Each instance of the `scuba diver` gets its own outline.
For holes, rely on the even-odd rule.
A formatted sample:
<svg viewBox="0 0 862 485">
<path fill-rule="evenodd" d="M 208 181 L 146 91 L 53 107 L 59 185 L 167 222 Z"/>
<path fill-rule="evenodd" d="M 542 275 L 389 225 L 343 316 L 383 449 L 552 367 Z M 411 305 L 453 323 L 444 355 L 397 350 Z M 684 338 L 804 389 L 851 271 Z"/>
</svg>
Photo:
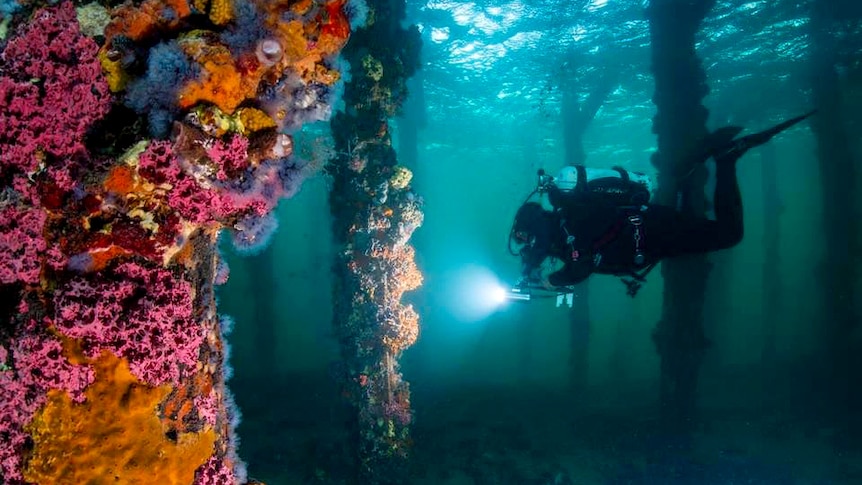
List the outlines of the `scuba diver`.
<svg viewBox="0 0 862 485">
<path fill-rule="evenodd" d="M 713 158 L 716 164 L 716 179 L 713 203 L 715 220 L 684 213 L 672 207 L 650 203 L 651 183 L 646 175 L 617 168 L 601 171 L 578 166 L 566 166 L 556 179 L 539 170 L 539 185 L 518 210 L 509 236 L 509 251 L 522 258 L 522 278 L 511 292 L 518 300 L 529 300 L 529 290 L 563 291 L 595 274 L 620 276 L 633 298 L 651 269 L 664 258 L 729 249 L 743 239 L 743 211 L 735 164 L 748 150 L 766 143 L 776 135 L 812 115 L 813 111 L 761 132 L 735 139 L 743 128 L 728 126 L 708 135 L 694 159 L 687 177 L 701 163 Z M 542 265 L 548 257 L 561 261 L 562 268 L 547 275 L 543 274 Z M 540 203 L 528 201 L 536 193 L 546 193 L 553 210 L 546 210 Z M 513 243 L 522 246 L 516 253 L 512 248 Z"/>
</svg>

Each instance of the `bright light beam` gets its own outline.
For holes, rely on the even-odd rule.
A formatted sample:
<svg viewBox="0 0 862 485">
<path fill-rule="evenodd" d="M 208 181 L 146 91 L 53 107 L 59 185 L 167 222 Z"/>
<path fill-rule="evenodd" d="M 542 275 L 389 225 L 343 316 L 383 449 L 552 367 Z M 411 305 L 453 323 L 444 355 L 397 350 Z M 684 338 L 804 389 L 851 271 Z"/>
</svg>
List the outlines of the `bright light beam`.
<svg viewBox="0 0 862 485">
<path fill-rule="evenodd" d="M 507 290 L 489 269 L 478 266 L 468 266 L 458 271 L 454 276 L 447 303 L 453 316 L 463 321 L 477 321 L 487 317 L 507 302 Z"/>
</svg>

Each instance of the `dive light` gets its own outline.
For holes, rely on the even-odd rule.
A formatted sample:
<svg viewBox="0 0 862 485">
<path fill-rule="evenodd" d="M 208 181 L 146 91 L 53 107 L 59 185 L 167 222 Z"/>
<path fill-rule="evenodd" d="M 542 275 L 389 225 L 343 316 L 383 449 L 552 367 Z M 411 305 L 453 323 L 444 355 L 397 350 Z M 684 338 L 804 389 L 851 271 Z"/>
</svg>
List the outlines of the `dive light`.
<svg viewBox="0 0 862 485">
<path fill-rule="evenodd" d="M 505 293 L 505 300 L 514 301 L 528 302 L 531 300 L 532 296 L 530 289 L 527 287 L 515 286 Z"/>
<path fill-rule="evenodd" d="M 542 286 L 539 286 L 529 280 L 521 280 L 509 290 L 505 292 L 504 297 L 505 301 L 522 302 L 529 302 L 537 298 L 555 298 L 557 307 L 565 305 L 570 308 L 574 305 L 574 294 L 571 288 L 565 288 L 566 291 L 550 290 Z M 534 295 L 534 291 L 539 293 Z"/>
</svg>

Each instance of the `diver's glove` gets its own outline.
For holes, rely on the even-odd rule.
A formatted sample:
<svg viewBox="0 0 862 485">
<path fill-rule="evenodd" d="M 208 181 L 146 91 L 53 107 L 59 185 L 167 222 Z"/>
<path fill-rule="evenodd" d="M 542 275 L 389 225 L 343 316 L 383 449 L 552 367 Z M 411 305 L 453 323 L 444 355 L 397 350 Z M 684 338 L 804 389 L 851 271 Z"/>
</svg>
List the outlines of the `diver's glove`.
<svg viewBox="0 0 862 485">
<path fill-rule="evenodd" d="M 528 273 L 523 274 L 519 280 L 515 283 L 515 288 L 528 289 L 543 289 L 549 291 L 554 291 L 559 289 L 551 284 L 547 275 L 542 275 L 541 270 L 537 268 Z"/>
</svg>

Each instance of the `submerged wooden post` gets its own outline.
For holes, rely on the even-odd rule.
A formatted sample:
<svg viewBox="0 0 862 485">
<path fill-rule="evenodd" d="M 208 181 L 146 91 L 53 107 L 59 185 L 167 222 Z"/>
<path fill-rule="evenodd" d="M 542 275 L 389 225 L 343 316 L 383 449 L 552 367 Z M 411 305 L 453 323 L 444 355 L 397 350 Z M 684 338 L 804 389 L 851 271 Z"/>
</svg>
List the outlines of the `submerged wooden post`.
<svg viewBox="0 0 862 485">
<path fill-rule="evenodd" d="M 762 187 L 764 227 L 763 241 L 762 284 L 763 306 L 762 317 L 762 330 L 761 365 L 764 370 L 764 379 L 768 379 L 769 373 L 776 363 L 776 345 L 778 317 L 775 313 L 782 305 L 782 282 L 780 276 L 781 259 L 780 248 L 780 225 L 783 207 L 778 187 L 778 162 L 774 146 L 769 143 L 760 148 L 761 156 Z"/>
<path fill-rule="evenodd" d="M 148 0 L 107 10 L 96 3 L 76 9 L 70 0 L 43 8 L 23 6 L 12 16 L 11 37 L 0 55 L 0 347 L 0 482 L 8 485 L 109 483 L 208 484 L 247 483 L 245 468 L 237 454 L 234 432 L 239 417 L 225 382 L 229 374 L 224 337 L 226 329 L 217 313 L 213 287 L 226 281 L 227 271 L 216 246 L 220 230 L 228 229 L 237 248 L 259 248 L 276 227 L 271 212 L 279 199 L 293 195 L 308 170 L 293 155 L 292 138 L 285 133 L 329 111 L 339 73 L 328 66 L 350 33 L 340 0 L 326 5 L 327 13 L 299 11 L 286 24 L 277 5 L 249 2 L 236 12 L 230 3 L 171 1 L 169 6 Z M 189 28 L 191 15 L 207 29 Z M 297 91 L 307 95 L 299 107 Z"/>
<path fill-rule="evenodd" d="M 422 277 L 414 262 L 414 250 L 409 240 L 423 220 L 421 200 L 411 189 L 412 172 L 400 163 L 392 146 L 389 120 L 397 114 L 407 94 L 406 81 L 418 67 L 418 53 L 421 40 L 417 28 L 403 29 L 405 1 L 369 1 L 369 18 L 353 35 L 343 54 L 351 66 L 352 79 L 347 83 L 344 95 L 346 109 L 335 116 L 331 125 L 338 155 L 326 167 L 333 180 L 330 199 L 336 256 L 334 263 L 334 324 L 345 369 L 342 378 L 344 391 L 355 410 L 355 448 L 357 460 L 357 481 L 367 485 L 407 483 L 411 413 L 409 385 L 400 374 L 398 360 L 402 352 L 415 342 L 419 331 L 419 318 L 412 306 L 401 302 L 403 294 L 420 286 Z"/>
<path fill-rule="evenodd" d="M 651 161 L 658 170 L 657 202 L 697 215 L 705 214 L 704 186 L 706 179 L 706 167 L 698 167 L 683 181 L 674 176 L 687 171 L 688 155 L 698 141 L 706 135 L 707 110 L 701 102 L 708 92 L 705 73 L 695 49 L 695 37 L 705 16 L 715 4 L 715 0 L 676 1 L 672 0 L 653 0 L 647 8 L 651 36 L 652 70 L 655 80 L 654 102 L 657 108 L 653 129 L 658 138 L 658 150 Z M 661 360 L 660 394 L 662 417 L 668 431 L 685 434 L 690 430 L 695 412 L 698 374 L 706 344 L 703 328 L 703 306 L 708 267 L 706 255 L 693 255 L 662 262 L 662 273 L 665 283 L 662 317 L 654 331 L 653 337 Z"/>
<path fill-rule="evenodd" d="M 824 259 L 821 266 L 819 287 L 822 291 L 822 318 L 826 351 L 832 362 L 822 380 L 827 384 L 830 408 L 825 410 L 837 420 L 836 427 L 845 438 L 852 439 L 855 432 L 844 424 L 851 415 L 858 431 L 859 419 L 854 416 L 862 402 L 862 394 L 857 383 L 860 361 L 858 349 L 854 351 L 852 335 L 858 328 L 856 293 L 859 273 L 857 265 L 847 263 L 857 261 L 859 252 L 857 179 L 858 167 L 852 148 L 837 70 L 837 44 L 833 30 L 840 18 L 836 8 L 843 7 L 858 18 L 862 17 L 858 7 L 842 6 L 831 0 L 816 0 L 812 5 L 810 24 L 811 36 L 810 70 L 813 101 L 819 113 L 810 120 L 817 143 L 817 153 L 822 182 Z"/>
<path fill-rule="evenodd" d="M 580 103 L 574 89 L 574 79 L 569 79 L 563 83 L 563 99 L 561 116 L 563 121 L 563 138 L 565 150 L 565 165 L 582 165 L 586 163 L 586 154 L 583 144 L 583 138 L 588 127 L 611 92 L 617 84 L 615 77 L 605 73 L 598 81 L 584 103 Z M 589 353 L 591 329 L 589 299 L 589 279 L 577 285 L 574 289 L 574 304 L 568 313 L 570 326 L 569 373 L 569 389 L 574 395 L 575 399 L 584 392 L 588 384 L 589 364 Z"/>
</svg>

